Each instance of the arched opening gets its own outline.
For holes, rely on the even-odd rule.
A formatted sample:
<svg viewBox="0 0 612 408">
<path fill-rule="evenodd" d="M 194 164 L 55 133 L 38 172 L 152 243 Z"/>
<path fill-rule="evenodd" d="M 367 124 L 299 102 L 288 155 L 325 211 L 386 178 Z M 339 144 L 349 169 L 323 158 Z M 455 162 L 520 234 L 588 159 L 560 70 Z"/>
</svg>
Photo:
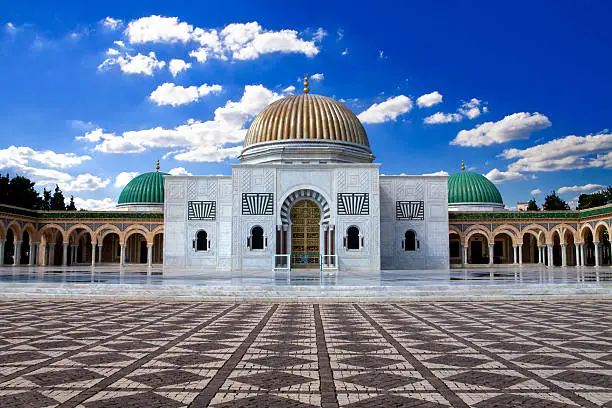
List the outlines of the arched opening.
<svg viewBox="0 0 612 408">
<path fill-rule="evenodd" d="M 196 251 L 207 251 L 208 249 L 208 235 L 206 231 L 205 230 L 201 230 L 197 232 L 196 237 Z"/>
<path fill-rule="evenodd" d="M 412 230 L 409 230 L 405 232 L 404 237 L 404 250 L 407 251 L 416 251 L 418 244 L 417 239 L 416 232 Z"/>
<path fill-rule="evenodd" d="M 560 240 L 559 232 L 558 231 L 554 231 L 552 235 L 553 243 L 553 260 L 552 265 L 557 266 L 561 266 L 562 264 L 562 260 Z"/>
<path fill-rule="evenodd" d="M 15 240 L 15 236 L 13 231 L 10 227 L 7 231 L 5 245 L 4 253 L 4 257 L 3 264 L 13 264 L 14 260 Z"/>
<path fill-rule="evenodd" d="M 360 249 L 360 243 L 359 228 L 355 226 L 352 226 L 347 229 L 346 242 L 346 248 L 349 250 L 356 250 Z"/>
<path fill-rule="evenodd" d="M 583 235 L 584 257 L 583 262 L 585 266 L 593 266 L 595 263 L 595 258 L 594 254 L 595 250 L 593 235 L 589 228 L 585 228 L 582 234 Z"/>
<path fill-rule="evenodd" d="M 125 263 L 137 263 L 142 264 L 147 263 L 147 244 L 146 237 L 142 233 L 138 232 L 134 232 L 127 238 L 126 245 Z"/>
<path fill-rule="evenodd" d="M 107 263 L 119 263 L 121 254 L 120 242 L 119 235 L 114 232 L 110 232 L 103 236 L 102 243 L 102 247 L 101 251 L 100 262 Z"/>
<path fill-rule="evenodd" d="M 462 264 L 462 258 L 461 260 L 462 254 L 461 241 L 460 237 L 458 233 L 454 231 L 449 231 L 449 255 L 451 264 Z"/>
<path fill-rule="evenodd" d="M 468 239 L 468 263 L 473 264 L 489 264 L 488 244 L 488 240 L 486 236 L 481 233 L 475 233 Z"/>
<path fill-rule="evenodd" d="M 599 241 L 600 261 L 600 265 L 611 265 L 611 246 L 609 234 L 608 229 L 601 224 L 596 230 L 596 235 Z"/>
<path fill-rule="evenodd" d="M 63 257 L 63 241 L 64 243 L 63 234 L 58 230 L 53 229 L 51 233 L 54 237 L 51 242 L 55 243 L 49 245 L 53 247 L 50 253 L 50 260 L 49 265 L 62 265 Z"/>
<path fill-rule="evenodd" d="M 565 244 L 565 248 L 566 266 L 577 266 L 576 255 L 576 246 L 574 240 L 574 235 L 570 231 L 566 231 L 564 237 Z"/>
<path fill-rule="evenodd" d="M 526 232 L 523 236 L 522 249 L 522 263 L 539 263 L 539 253 L 537 237 L 536 235 L 530 232 Z"/>
<path fill-rule="evenodd" d="M 260 226 L 254 226 L 251 230 L 250 244 L 250 248 L 253 250 L 260 250 L 264 249 L 264 232 L 262 227 Z"/>
<path fill-rule="evenodd" d="M 304 199 L 294 203 L 290 211 L 290 225 L 291 231 L 290 235 L 291 241 L 291 266 L 295 268 L 318 268 L 320 264 L 320 250 L 321 210 L 317 204 L 310 199 Z"/>
<path fill-rule="evenodd" d="M 22 240 L 20 248 L 20 256 L 19 263 L 25 265 L 29 264 L 30 256 L 34 255 L 30 253 L 30 245 L 31 237 L 29 232 L 28 231 L 24 231 L 22 235 Z"/>
<path fill-rule="evenodd" d="M 152 263 L 156 264 L 160 264 L 163 263 L 163 233 L 156 233 L 153 239 L 152 256 Z"/>
<path fill-rule="evenodd" d="M 78 228 L 71 232 L 70 237 L 71 244 L 69 250 L 68 264 L 75 264 L 84 263 L 91 264 L 92 240 L 91 235 L 85 228 Z"/>
<path fill-rule="evenodd" d="M 515 262 L 515 252 L 512 239 L 508 233 L 498 233 L 494 238 L 494 248 L 493 252 L 494 260 L 494 264 L 510 264 Z"/>
</svg>

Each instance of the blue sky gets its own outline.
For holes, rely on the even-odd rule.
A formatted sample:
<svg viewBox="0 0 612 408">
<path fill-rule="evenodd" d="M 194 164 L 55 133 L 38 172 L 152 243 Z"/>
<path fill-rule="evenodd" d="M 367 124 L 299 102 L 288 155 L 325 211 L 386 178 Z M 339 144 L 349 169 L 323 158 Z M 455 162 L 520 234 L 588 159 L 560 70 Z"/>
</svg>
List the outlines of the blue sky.
<svg viewBox="0 0 612 408">
<path fill-rule="evenodd" d="M 311 82 L 311 91 L 343 100 L 363 121 L 383 174 L 457 172 L 463 158 L 470 170 L 486 175 L 498 185 L 508 207 L 534 196 L 540 203 L 547 192 L 560 189 L 566 201 L 608 184 L 612 162 L 612 135 L 609 130 L 612 86 L 610 46 L 612 35 L 607 27 L 612 6 L 606 2 L 478 2 L 375 2 L 311 2 L 290 9 L 285 2 L 112 2 L 89 4 L 20 1 L 4 4 L 0 13 L 0 91 L 0 171 L 25 174 L 43 184 L 58 182 L 67 194 L 74 194 L 82 208 L 111 207 L 131 175 L 152 170 L 156 159 L 161 159 L 162 170 L 198 174 L 229 174 L 246 127 L 258 111 L 269 102 L 302 89 L 297 77 L 318 74 Z"/>
</svg>

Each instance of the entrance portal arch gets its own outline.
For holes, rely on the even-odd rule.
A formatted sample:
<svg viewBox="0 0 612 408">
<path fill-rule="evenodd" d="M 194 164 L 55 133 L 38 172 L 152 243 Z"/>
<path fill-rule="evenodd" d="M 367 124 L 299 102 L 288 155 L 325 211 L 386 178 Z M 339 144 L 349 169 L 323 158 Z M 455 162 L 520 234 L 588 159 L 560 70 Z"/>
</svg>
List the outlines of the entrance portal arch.
<svg viewBox="0 0 612 408">
<path fill-rule="evenodd" d="M 292 268 L 319 268 L 321 260 L 321 236 L 322 214 L 321 210 L 317 204 L 311 199 L 303 199 L 294 203 L 290 209 L 289 215 L 290 225 L 291 265 Z"/>
</svg>

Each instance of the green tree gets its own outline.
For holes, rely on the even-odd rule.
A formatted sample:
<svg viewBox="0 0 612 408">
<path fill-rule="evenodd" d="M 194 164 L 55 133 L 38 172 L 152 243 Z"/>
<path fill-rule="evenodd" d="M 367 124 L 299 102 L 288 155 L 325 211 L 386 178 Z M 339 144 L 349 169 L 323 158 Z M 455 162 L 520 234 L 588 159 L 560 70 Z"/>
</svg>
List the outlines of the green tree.
<svg viewBox="0 0 612 408">
<path fill-rule="evenodd" d="M 607 200 L 606 194 L 603 190 L 589 194 L 580 194 L 578 201 L 578 206 L 577 208 L 581 210 L 595 207 L 602 206 L 608 203 Z"/>
<path fill-rule="evenodd" d="M 0 203 L 8 204 L 9 187 L 10 177 L 9 179 L 9 174 L 7 172 L 6 176 L 0 176 Z"/>
<path fill-rule="evenodd" d="M 534 198 L 533 198 L 528 202 L 527 211 L 538 211 L 540 210 Z"/>
<path fill-rule="evenodd" d="M 35 183 L 26 177 L 20 176 L 15 176 L 8 182 L 8 194 L 5 199 L 5 203 L 11 205 L 28 209 L 36 209 L 38 206 L 40 197 L 38 192 L 34 189 Z"/>
<path fill-rule="evenodd" d="M 71 195 L 69 204 L 66 208 L 67 211 L 77 211 L 77 209 L 74 202 L 74 197 Z"/>
<path fill-rule="evenodd" d="M 551 194 L 546 196 L 544 202 L 543 206 L 543 210 L 549 211 L 569 210 L 569 205 L 555 193 L 557 192 L 553 190 Z"/>
<path fill-rule="evenodd" d="M 65 199 L 63 194 L 61 190 L 57 184 L 56 185 L 56 189 L 55 187 L 54 193 L 51 199 L 51 206 L 50 210 L 59 211 L 64 211 L 66 210 Z"/>
<path fill-rule="evenodd" d="M 51 191 L 50 191 L 45 188 L 43 190 L 43 195 L 41 199 L 41 204 L 40 209 L 43 210 L 50 210 L 51 208 L 51 199 L 52 201 Z"/>
</svg>

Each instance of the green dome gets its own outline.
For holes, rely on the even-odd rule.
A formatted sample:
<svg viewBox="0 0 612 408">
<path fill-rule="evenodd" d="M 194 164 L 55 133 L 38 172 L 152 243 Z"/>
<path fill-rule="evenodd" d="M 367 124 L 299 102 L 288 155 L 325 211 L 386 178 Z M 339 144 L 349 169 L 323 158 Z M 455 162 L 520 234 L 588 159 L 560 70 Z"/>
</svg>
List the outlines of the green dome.
<svg viewBox="0 0 612 408">
<path fill-rule="evenodd" d="M 163 177 L 169 173 L 165 173 L 156 171 L 142 174 L 132 179 L 124 188 L 119 197 L 118 204 L 145 203 L 163 204 L 164 200 L 164 184 Z"/>
<path fill-rule="evenodd" d="M 462 172 L 450 175 L 448 179 L 448 200 L 449 204 L 469 203 L 493 203 L 503 205 L 503 201 L 500 193 L 493 183 L 484 176 L 476 173 L 462 171 Z"/>
</svg>

